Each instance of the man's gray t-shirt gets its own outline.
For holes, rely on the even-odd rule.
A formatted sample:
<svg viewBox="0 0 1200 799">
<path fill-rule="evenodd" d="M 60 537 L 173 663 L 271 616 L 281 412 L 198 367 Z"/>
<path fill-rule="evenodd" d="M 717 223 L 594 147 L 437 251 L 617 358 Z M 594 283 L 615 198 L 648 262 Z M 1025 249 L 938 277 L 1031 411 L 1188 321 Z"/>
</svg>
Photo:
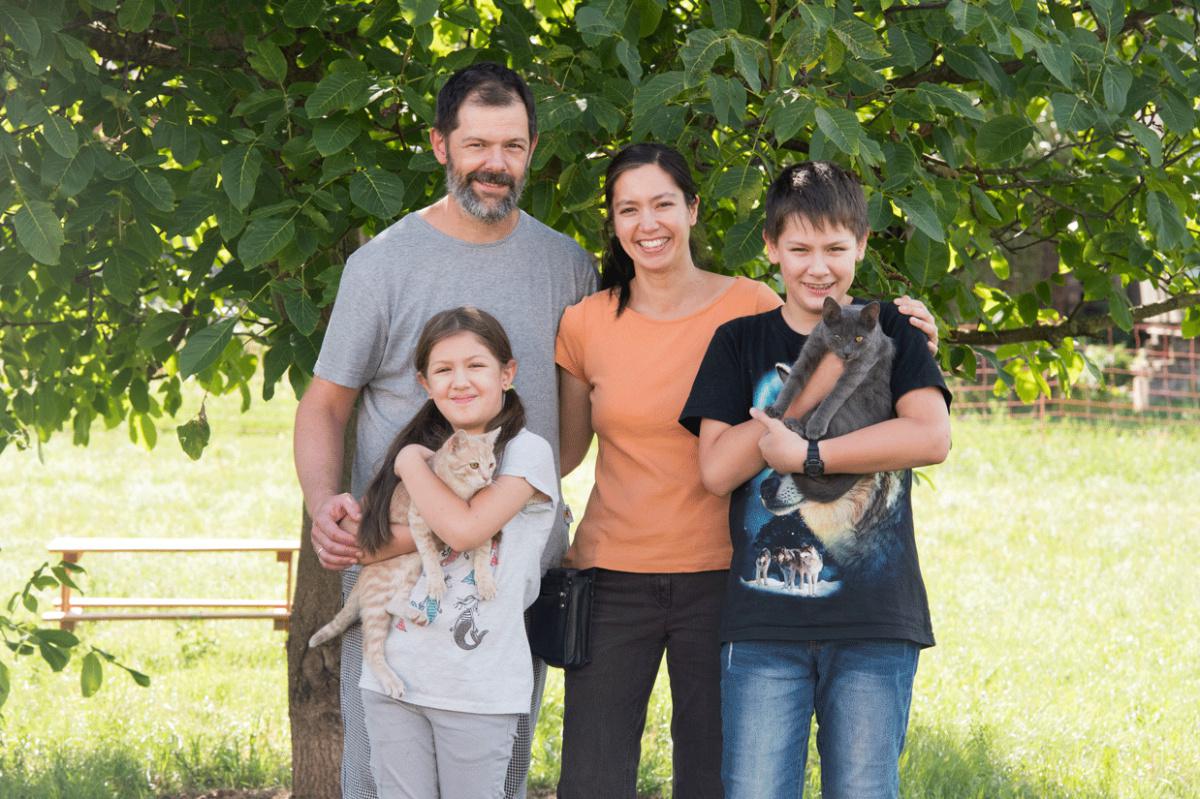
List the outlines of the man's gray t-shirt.
<svg viewBox="0 0 1200 799">
<path fill-rule="evenodd" d="M 351 484 L 352 493 L 359 499 L 395 436 L 428 398 L 417 381 L 412 356 L 420 332 L 434 312 L 470 304 L 495 315 L 509 336 L 518 365 L 515 387 L 526 409 L 528 429 L 550 442 L 558 463 L 558 404 L 554 349 L 556 331 L 563 309 L 596 290 L 596 275 L 592 259 L 572 240 L 522 212 L 512 233 L 498 242 L 470 244 L 438 231 L 417 213 L 408 214 L 359 248 L 347 261 L 314 374 L 336 384 L 362 390 Z M 559 564 L 567 546 L 566 524 L 560 518 L 543 554 L 542 569 Z"/>
</svg>

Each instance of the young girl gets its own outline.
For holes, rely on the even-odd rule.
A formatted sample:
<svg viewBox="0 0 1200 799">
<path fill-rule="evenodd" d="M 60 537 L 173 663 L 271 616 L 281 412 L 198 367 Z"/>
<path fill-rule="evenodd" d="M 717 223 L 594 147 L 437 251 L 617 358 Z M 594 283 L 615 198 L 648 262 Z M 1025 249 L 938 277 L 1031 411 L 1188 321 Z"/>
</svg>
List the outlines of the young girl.
<svg viewBox="0 0 1200 799">
<path fill-rule="evenodd" d="M 362 671 L 361 684 L 373 770 L 380 798 L 501 797 L 519 715 L 528 712 L 533 676 L 522 611 L 536 599 L 540 578 L 540 556 L 553 524 L 558 485 L 550 444 L 524 428 L 524 410 L 512 386 L 517 367 L 507 335 L 493 316 L 475 308 L 461 307 L 436 314 L 424 327 L 414 354 L 415 367 L 429 400 L 397 437 L 365 496 L 362 530 L 387 528 L 389 499 L 399 477 L 430 528 L 447 546 L 442 555 L 447 589 L 441 600 L 430 600 L 424 575 L 414 588 L 410 601 L 424 610 L 425 626 L 395 618 L 386 643 L 387 662 L 408 687 L 401 701 L 387 697 L 369 668 Z M 498 465 L 493 482 L 465 502 L 429 470 L 426 460 L 455 430 L 476 434 L 498 428 Z M 495 599 L 479 601 L 470 559 L 460 554 L 485 543 L 500 530 L 491 558 L 498 590 Z"/>
</svg>

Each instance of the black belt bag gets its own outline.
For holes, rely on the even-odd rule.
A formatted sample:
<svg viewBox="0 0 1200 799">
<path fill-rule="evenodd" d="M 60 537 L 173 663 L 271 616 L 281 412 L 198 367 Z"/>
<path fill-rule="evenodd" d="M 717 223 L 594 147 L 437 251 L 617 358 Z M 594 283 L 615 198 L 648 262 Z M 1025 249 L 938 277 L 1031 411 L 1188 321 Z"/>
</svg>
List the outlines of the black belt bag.
<svg viewBox="0 0 1200 799">
<path fill-rule="evenodd" d="M 591 618 L 595 576 L 595 569 L 552 568 L 543 576 L 538 597 L 526 612 L 527 632 L 531 651 L 549 665 L 566 669 L 578 668 L 587 665 L 591 658 Z"/>
</svg>

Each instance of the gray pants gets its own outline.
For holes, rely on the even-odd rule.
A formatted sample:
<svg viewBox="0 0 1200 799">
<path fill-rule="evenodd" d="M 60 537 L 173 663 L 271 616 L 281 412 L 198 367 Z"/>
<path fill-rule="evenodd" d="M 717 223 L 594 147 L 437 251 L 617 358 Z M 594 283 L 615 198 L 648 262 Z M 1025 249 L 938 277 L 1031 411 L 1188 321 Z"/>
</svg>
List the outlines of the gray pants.
<svg viewBox="0 0 1200 799">
<path fill-rule="evenodd" d="M 458 712 L 417 706 L 368 690 L 362 690 L 366 726 L 371 742 L 371 767 L 380 799 L 503 799 L 505 779 L 516 735 L 519 714 L 483 714 Z"/>
<path fill-rule="evenodd" d="M 370 745 L 364 719 L 361 690 L 358 686 L 362 667 L 362 638 L 361 625 L 355 623 L 347 630 L 342 639 L 341 676 L 340 694 L 344 735 L 342 767 L 342 799 L 378 799 L 371 771 Z M 505 799 L 525 799 L 527 788 L 526 778 L 530 766 L 532 738 L 536 725 L 547 674 L 547 665 L 535 656 L 532 661 L 534 679 L 530 715 L 519 718 L 517 738 L 513 746 L 505 788 Z M 343 572 L 343 599 L 348 595 L 359 575 L 356 567 Z"/>
</svg>

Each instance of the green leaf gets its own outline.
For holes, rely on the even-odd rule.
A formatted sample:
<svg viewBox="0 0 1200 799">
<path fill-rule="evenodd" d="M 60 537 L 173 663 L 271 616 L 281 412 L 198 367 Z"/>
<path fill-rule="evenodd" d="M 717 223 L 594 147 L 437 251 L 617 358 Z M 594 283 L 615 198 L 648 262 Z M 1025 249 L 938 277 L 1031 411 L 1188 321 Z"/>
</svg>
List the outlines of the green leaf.
<svg viewBox="0 0 1200 799">
<path fill-rule="evenodd" d="M 999 163 L 1010 160 L 1021 154 L 1033 137 L 1034 128 L 1025 117 L 1014 115 L 1001 115 L 986 122 L 981 126 L 977 134 L 975 143 L 977 155 L 983 165 L 991 163 Z"/>
<path fill-rule="evenodd" d="M 848 51 L 861 60 L 869 60 L 885 58 L 888 54 L 874 28 L 857 17 L 849 17 L 836 23 L 833 27 L 833 32 L 842 42 Z"/>
<path fill-rule="evenodd" d="M 11 686 L 9 672 L 7 665 L 2 661 L 0 661 L 0 708 L 2 708 L 11 693 Z"/>
<path fill-rule="evenodd" d="M 1124 0 L 1089 0 L 1088 4 L 1096 16 L 1097 20 L 1104 30 L 1108 38 L 1112 38 L 1115 33 L 1119 32 L 1124 24 L 1125 14 L 1125 5 Z"/>
<path fill-rule="evenodd" d="M 101 686 L 103 675 L 100 659 L 95 652 L 89 652 L 83 659 L 80 676 L 81 682 L 81 693 L 85 698 L 93 696 Z"/>
<path fill-rule="evenodd" d="M 816 123 L 820 129 L 838 149 L 847 154 L 853 156 L 859 153 L 862 130 L 855 114 L 851 111 L 843 107 L 828 108 L 818 107 L 815 112 Z"/>
<path fill-rule="evenodd" d="M 320 320 L 320 312 L 307 293 L 302 291 L 286 295 L 284 301 L 285 309 L 289 319 L 301 334 L 308 336 L 314 332 Z"/>
<path fill-rule="evenodd" d="M 81 147 L 71 158 L 63 158 L 52 151 L 43 154 L 42 177 L 45 184 L 57 189 L 61 197 L 72 197 L 80 193 L 90 183 L 95 167 L 95 157 L 91 147 Z"/>
<path fill-rule="evenodd" d="M 183 321 L 184 317 L 176 311 L 167 310 L 156 313 L 144 323 L 137 339 L 138 346 L 145 349 L 150 349 L 168 340 L 175 332 Z"/>
<path fill-rule="evenodd" d="M 713 187 L 713 195 L 718 198 L 734 198 L 740 213 L 748 212 L 762 192 L 762 176 L 758 169 L 752 165 L 747 163 L 733 165 L 721 173 L 717 178 Z"/>
<path fill-rule="evenodd" d="M 55 672 L 59 672 L 66 666 L 70 659 L 70 655 L 69 651 L 65 651 L 61 648 L 44 640 L 39 640 L 38 645 L 39 652 L 42 658 L 50 667 Z"/>
<path fill-rule="evenodd" d="M 201 456 L 210 439 L 211 431 L 203 406 L 198 417 L 176 427 L 177 437 L 184 452 L 193 460 L 198 460 Z"/>
<path fill-rule="evenodd" d="M 131 304 L 137 296 L 140 283 L 141 269 L 136 261 L 127 249 L 122 249 L 115 252 L 104 262 L 103 275 L 104 284 L 113 298 L 126 305 Z"/>
<path fill-rule="evenodd" d="M 727 270 L 732 270 L 749 261 L 763 252 L 762 226 L 763 220 L 760 214 L 750 218 L 745 218 L 731 226 L 726 232 L 722 253 L 723 267 Z"/>
<path fill-rule="evenodd" d="M 982 121 L 988 117 L 982 109 L 974 105 L 970 97 L 951 87 L 930 83 L 923 83 L 917 86 L 915 93 L 919 98 L 933 106 L 943 108 L 968 118 Z"/>
<path fill-rule="evenodd" d="M 174 210 L 175 204 L 175 197 L 173 189 L 165 176 L 154 170 L 148 170 L 137 169 L 134 178 L 134 185 L 139 194 L 158 210 L 168 212 Z"/>
<path fill-rule="evenodd" d="M 9 2 L 0 3 L 0 25 L 13 41 L 18 48 L 31 55 L 36 54 L 41 49 L 42 41 L 41 31 L 34 17 L 27 11 Z"/>
<path fill-rule="evenodd" d="M 361 107 L 366 101 L 370 82 L 368 78 L 360 74 L 345 72 L 335 72 L 327 75 L 320 81 L 307 100 L 305 107 L 309 117 L 314 119 L 338 110 Z"/>
<path fill-rule="evenodd" d="M 286 58 L 278 46 L 268 40 L 256 43 L 254 53 L 247 59 L 251 67 L 264 77 L 276 83 L 282 84 L 286 78 L 288 66 Z"/>
<path fill-rule="evenodd" d="M 1049 42 L 1042 42 L 1035 48 L 1039 59 L 1043 66 L 1063 85 L 1069 88 L 1073 88 L 1074 84 L 1073 74 L 1074 70 L 1073 57 L 1071 50 L 1067 47 Z"/>
<path fill-rule="evenodd" d="M 18 241 L 26 252 L 41 264 L 54 265 L 59 264 L 61 248 L 65 241 L 62 225 L 53 208 L 48 202 L 37 200 L 30 200 L 15 213 L 13 221 Z"/>
<path fill-rule="evenodd" d="M 254 268 L 272 259 L 289 243 L 295 238 L 295 224 L 292 217 L 277 216 L 257 219 L 251 222 L 242 234 L 237 247 L 238 255 L 246 268 Z"/>
<path fill-rule="evenodd" d="M 583 7 L 577 9 L 575 13 L 575 27 L 582 34 L 592 37 L 609 37 L 620 33 L 618 26 L 608 19 L 602 10 L 594 7 Z"/>
<path fill-rule="evenodd" d="M 190 335 L 179 355 L 179 373 L 186 378 L 202 371 L 217 361 L 226 346 L 232 338 L 237 318 L 231 317 L 219 321 Z"/>
<path fill-rule="evenodd" d="M 1151 165 L 1157 168 L 1162 165 L 1163 151 L 1162 141 L 1154 131 L 1146 126 L 1136 121 L 1131 120 L 1126 123 L 1130 132 L 1138 142 L 1147 152 Z"/>
<path fill-rule="evenodd" d="M 930 238 L 919 230 L 914 232 L 905 245 L 904 256 L 906 270 L 919 289 L 926 289 L 937 284 L 946 274 L 949 268 L 949 248 L 944 242 Z"/>
<path fill-rule="evenodd" d="M 896 197 L 892 199 L 900 208 L 908 219 L 917 229 L 933 240 L 939 242 L 945 242 L 945 232 L 938 218 L 935 206 L 929 192 L 922 187 L 918 187 L 910 197 Z"/>
<path fill-rule="evenodd" d="M 151 681 L 150 677 L 136 670 L 123 666 L 121 666 L 140 687 L 148 687 Z"/>
<path fill-rule="evenodd" d="M 372 216 L 386 220 L 391 219 L 403 209 L 404 193 L 405 189 L 404 184 L 397 176 L 378 167 L 372 167 L 352 175 L 350 183 L 350 196 L 354 204 Z"/>
<path fill-rule="evenodd" d="M 717 29 L 726 30 L 736 30 L 741 20 L 741 3 L 737 0 L 711 0 L 708 4 L 711 10 L 714 25 Z"/>
<path fill-rule="evenodd" d="M 1085 130 L 1095 125 L 1095 114 L 1081 97 L 1060 93 L 1055 93 L 1051 97 L 1055 120 L 1060 130 L 1066 132 L 1076 132 Z"/>
<path fill-rule="evenodd" d="M 222 186 L 230 201 L 237 210 L 244 211 L 249 205 L 253 198 L 263 159 L 257 148 L 247 145 L 240 145 L 232 149 L 223 157 L 220 170 Z"/>
<path fill-rule="evenodd" d="M 1186 243 L 1189 237 L 1186 224 L 1175 203 L 1166 193 L 1158 191 L 1150 191 L 1146 198 L 1146 214 L 1151 226 L 1155 233 L 1160 250 L 1169 250 Z"/>
<path fill-rule="evenodd" d="M 324 0 L 289 0 L 284 6 L 282 14 L 284 23 L 292 28 L 310 27 L 324 14 Z"/>
<path fill-rule="evenodd" d="M 736 69 L 752 92 L 757 93 L 761 91 L 760 63 L 766 59 L 768 55 L 766 48 L 760 41 L 739 35 L 730 38 L 729 45 L 733 55 Z"/>
<path fill-rule="evenodd" d="M 717 119 L 723 124 L 731 127 L 739 124 L 745 116 L 746 110 L 746 91 L 740 82 L 714 73 L 709 75 L 707 81 L 707 86 Z"/>
<path fill-rule="evenodd" d="M 618 59 L 626 71 L 631 83 L 637 85 L 641 80 L 643 73 L 640 54 L 637 46 L 624 39 L 617 42 L 615 50 Z"/>
<path fill-rule="evenodd" d="M 49 642 L 56 646 L 64 648 L 71 648 L 79 645 L 79 639 L 75 634 L 67 630 L 48 628 L 38 629 L 37 637 L 42 640 Z M 52 587 L 57 584 L 51 579 L 48 586 L 41 587 Z"/>
<path fill-rule="evenodd" d="M 1158 112 L 1168 129 L 1181 137 L 1189 135 L 1195 124 L 1195 115 L 1191 101 L 1172 88 L 1168 87 L 1162 90 L 1156 103 Z"/>
<path fill-rule="evenodd" d="M 679 55 L 685 67 L 684 80 L 688 88 L 702 83 L 718 58 L 726 52 L 726 39 L 712 29 L 700 28 L 689 33 L 685 44 L 680 48 Z"/>
<path fill-rule="evenodd" d="M 1122 288 L 1114 287 L 1108 298 L 1109 313 L 1115 324 L 1121 329 L 1128 332 L 1132 330 L 1134 322 L 1131 312 L 1129 301 Z"/>
<path fill-rule="evenodd" d="M 984 191 L 975 185 L 970 185 L 970 194 L 981 211 L 988 217 L 995 222 L 1001 222 L 1002 218 L 992 201 Z"/>
<path fill-rule="evenodd" d="M 641 85 L 636 91 L 633 102 L 633 114 L 636 120 L 667 104 L 671 100 L 684 90 L 684 73 L 679 71 L 670 71 L 652 77 Z"/>
<path fill-rule="evenodd" d="M 1111 111 L 1118 114 L 1124 109 L 1133 79 L 1133 74 L 1127 66 L 1118 62 L 1109 62 L 1105 64 L 1102 79 L 1105 106 Z"/>
<path fill-rule="evenodd" d="M 141 32 L 147 29 L 152 19 L 156 0 L 123 0 L 117 15 L 117 23 L 120 28 L 132 32 Z"/>
<path fill-rule="evenodd" d="M 67 120 L 56 114 L 51 113 L 46 118 L 43 128 L 43 135 L 53 151 L 62 157 L 69 159 L 73 157 L 79 149 L 79 140 L 73 125 Z"/>
<path fill-rule="evenodd" d="M 321 155 L 327 157 L 340 151 L 349 145 L 361 132 L 360 122 L 355 117 L 344 115 L 339 115 L 318 120 L 313 129 L 313 144 Z"/>
<path fill-rule="evenodd" d="M 964 33 L 969 33 L 986 22 L 987 17 L 984 11 L 976 5 L 960 0 L 950 0 L 946 12 L 955 28 Z"/>
</svg>

